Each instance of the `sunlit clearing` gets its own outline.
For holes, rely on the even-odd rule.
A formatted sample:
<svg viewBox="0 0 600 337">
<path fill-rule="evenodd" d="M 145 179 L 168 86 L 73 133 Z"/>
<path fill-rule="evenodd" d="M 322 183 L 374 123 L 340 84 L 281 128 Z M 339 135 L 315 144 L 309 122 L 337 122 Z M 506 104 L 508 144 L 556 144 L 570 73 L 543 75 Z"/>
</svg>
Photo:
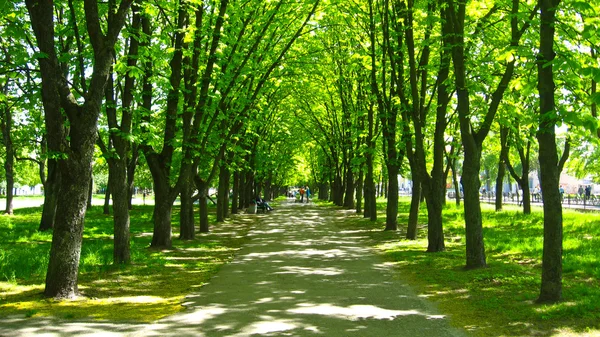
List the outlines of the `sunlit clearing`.
<svg viewBox="0 0 600 337">
<path fill-rule="evenodd" d="M 204 306 L 201 308 L 194 308 L 194 310 L 187 313 L 182 314 L 170 317 L 164 320 L 167 322 L 174 322 L 186 324 L 202 324 L 202 322 L 212 319 L 227 312 L 227 309 L 223 308 L 218 305 L 213 306 Z M 194 302 L 189 302 L 182 305 L 187 306 L 195 304 Z"/>
<path fill-rule="evenodd" d="M 600 330 L 596 329 L 589 328 L 584 332 L 580 332 L 574 331 L 569 328 L 560 328 L 551 336 L 570 337 L 596 337 L 600 336 Z"/>
<path fill-rule="evenodd" d="M 308 249 L 308 250 L 299 251 L 295 250 L 290 250 L 274 252 L 264 253 L 253 253 L 245 255 L 244 258 L 246 260 L 253 258 L 267 258 L 271 256 L 275 256 L 279 255 L 288 256 L 298 255 L 307 258 L 314 256 L 333 257 L 338 257 L 347 255 L 347 253 L 339 249 L 323 250 Z"/>
<path fill-rule="evenodd" d="M 311 304 L 300 304 L 298 308 L 288 310 L 288 312 L 299 314 L 311 314 L 329 316 L 354 320 L 369 318 L 384 320 L 382 319 L 392 320 L 398 316 L 419 315 L 427 316 L 428 319 L 437 319 L 445 317 L 437 314 L 436 316 L 426 315 L 415 310 L 389 310 L 370 305 L 354 305 L 347 307 L 343 307 L 326 304 L 321 304 L 317 305 Z"/>
<path fill-rule="evenodd" d="M 242 336 L 261 335 L 274 333 L 293 330 L 296 329 L 302 329 L 306 331 L 319 332 L 318 328 L 313 326 L 307 326 L 304 324 L 299 323 L 292 320 L 280 319 L 277 320 L 272 317 L 268 316 L 263 316 L 259 318 L 263 321 L 253 323 L 236 334 L 230 336 Z"/>
<path fill-rule="evenodd" d="M 340 269 L 331 267 L 329 268 L 309 268 L 303 267 L 286 266 L 279 268 L 285 271 L 276 272 L 275 274 L 289 274 L 312 275 L 326 275 L 330 276 L 343 274 L 345 272 Z"/>
<path fill-rule="evenodd" d="M 42 292 L 45 286 L 42 284 L 23 286 L 7 282 L 0 282 L 0 295 L 3 297 L 10 295 L 15 295 L 26 292 L 33 291 L 37 291 Z"/>
</svg>

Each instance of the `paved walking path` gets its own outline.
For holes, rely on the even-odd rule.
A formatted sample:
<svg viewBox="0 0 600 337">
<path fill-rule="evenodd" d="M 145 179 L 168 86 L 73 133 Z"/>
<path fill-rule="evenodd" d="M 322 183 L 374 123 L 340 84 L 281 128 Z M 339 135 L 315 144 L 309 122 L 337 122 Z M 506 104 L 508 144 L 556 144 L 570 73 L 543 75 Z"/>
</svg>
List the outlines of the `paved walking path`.
<svg viewBox="0 0 600 337">
<path fill-rule="evenodd" d="M 186 300 L 186 311 L 147 325 L 129 325 L 102 323 L 85 323 L 36 320 L 21 320 L 21 328 L 9 330 L 1 328 L 6 321 L 0 321 L 0 336 L 16 336 L 45 331 L 47 336 L 78 336 L 103 333 L 116 336 L 231 336 L 377 336 L 463 336 L 463 332 L 451 328 L 446 318 L 394 276 L 394 272 L 381 257 L 368 248 L 365 237 L 351 231 L 342 231 L 335 225 L 344 219 L 344 212 L 327 210 L 310 204 L 285 203 L 273 212 L 258 216 L 262 218 L 251 232 L 251 240 L 239 252 L 234 261 L 227 265 L 197 294 L 189 296 Z"/>
</svg>

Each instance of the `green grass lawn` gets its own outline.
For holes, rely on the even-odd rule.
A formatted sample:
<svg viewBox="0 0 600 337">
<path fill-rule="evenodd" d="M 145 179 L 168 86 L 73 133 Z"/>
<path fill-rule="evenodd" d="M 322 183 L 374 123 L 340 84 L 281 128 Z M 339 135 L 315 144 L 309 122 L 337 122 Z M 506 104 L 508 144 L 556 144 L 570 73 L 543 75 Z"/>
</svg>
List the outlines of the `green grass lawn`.
<svg viewBox="0 0 600 337">
<path fill-rule="evenodd" d="M 426 210 L 423 204 L 419 221 L 419 238 L 416 242 L 404 239 L 410 200 L 404 198 L 400 203 L 399 223 L 401 230 L 397 232 L 384 232 L 385 203 L 378 203 L 380 220 L 373 224 L 360 216 L 352 216 L 347 225 L 353 228 L 369 229 L 368 233 L 373 243 L 398 269 L 398 277 L 407 281 L 422 295 L 436 302 L 441 311 L 451 316 L 454 324 L 465 328 L 476 336 L 600 336 L 600 213 L 580 213 L 568 210 L 564 210 L 563 302 L 553 305 L 540 305 L 534 303 L 539 293 L 541 274 L 541 262 L 543 238 L 543 212 L 535 207 L 532 215 L 523 215 L 518 207 L 505 206 L 505 211 L 496 213 L 491 205 L 483 205 L 484 238 L 489 268 L 465 271 L 465 250 L 463 209 L 449 204 L 444 211 L 444 230 L 446 241 L 446 251 L 439 253 L 426 253 Z"/>
<path fill-rule="evenodd" d="M 152 206 L 136 206 L 131 212 L 131 245 L 132 265 L 123 267 L 112 266 L 113 226 L 112 216 L 102 215 L 102 207 L 96 206 L 89 211 L 86 220 L 83 246 L 80 259 L 79 288 L 83 296 L 75 301 L 57 301 L 42 297 L 51 241 L 51 232 L 41 233 L 37 231 L 41 208 L 16 209 L 14 216 L 0 216 L 0 315 L 24 314 L 28 316 L 41 316 L 50 315 L 62 318 L 89 318 L 113 320 L 144 321 L 149 322 L 182 310 L 181 304 L 184 296 L 195 291 L 206 283 L 219 267 L 231 259 L 236 251 L 246 239 L 246 235 L 252 224 L 252 219 L 239 218 L 215 225 L 214 216 L 210 217 L 211 233 L 197 235 L 197 239 L 190 241 L 178 241 L 178 208 L 174 208 L 173 219 L 173 249 L 161 251 L 149 249 L 153 226 L 151 222 Z"/>
</svg>

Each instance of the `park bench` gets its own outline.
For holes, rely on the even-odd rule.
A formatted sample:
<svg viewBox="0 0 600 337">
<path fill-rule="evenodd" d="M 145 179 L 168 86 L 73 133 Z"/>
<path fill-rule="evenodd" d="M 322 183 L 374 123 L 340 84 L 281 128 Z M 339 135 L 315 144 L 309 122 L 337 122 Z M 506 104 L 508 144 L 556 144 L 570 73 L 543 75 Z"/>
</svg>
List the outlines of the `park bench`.
<svg viewBox="0 0 600 337">
<path fill-rule="evenodd" d="M 262 213 L 266 213 L 268 211 L 266 206 L 265 203 L 261 202 L 257 202 L 256 205 L 256 212 L 258 213 L 260 210 Z"/>
</svg>

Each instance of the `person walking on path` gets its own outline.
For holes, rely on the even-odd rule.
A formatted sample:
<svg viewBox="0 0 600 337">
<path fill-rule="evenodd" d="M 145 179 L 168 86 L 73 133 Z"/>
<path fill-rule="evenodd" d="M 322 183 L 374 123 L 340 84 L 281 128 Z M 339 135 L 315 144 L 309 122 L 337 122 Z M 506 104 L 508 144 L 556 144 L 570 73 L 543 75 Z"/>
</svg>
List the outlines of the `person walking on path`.
<svg viewBox="0 0 600 337">
<path fill-rule="evenodd" d="M 300 202 L 303 203 L 304 201 L 305 190 L 304 187 L 300 187 L 299 194 L 300 192 L 301 199 L 300 197 Z"/>
</svg>

